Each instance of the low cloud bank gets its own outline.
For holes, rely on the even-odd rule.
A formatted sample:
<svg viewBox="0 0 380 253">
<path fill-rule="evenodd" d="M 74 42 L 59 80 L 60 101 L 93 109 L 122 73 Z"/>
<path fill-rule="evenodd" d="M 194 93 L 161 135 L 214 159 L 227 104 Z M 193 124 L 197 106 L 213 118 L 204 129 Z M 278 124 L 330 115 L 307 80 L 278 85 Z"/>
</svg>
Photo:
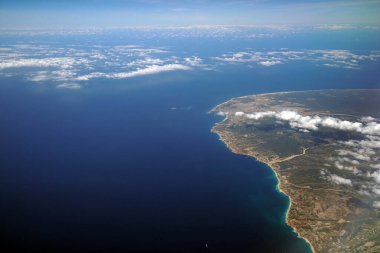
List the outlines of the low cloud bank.
<svg viewBox="0 0 380 253">
<path fill-rule="evenodd" d="M 274 65 L 296 61 L 301 61 L 310 62 L 332 68 L 359 69 L 361 64 L 365 62 L 371 62 L 379 61 L 380 57 L 380 52 L 376 50 L 369 51 L 364 54 L 361 52 L 354 52 L 346 50 L 279 50 L 277 51 L 245 51 L 223 54 L 218 57 L 214 57 L 215 60 L 232 64 L 241 63 L 255 63 L 259 65 L 268 67 Z"/>
<path fill-rule="evenodd" d="M 289 110 L 283 110 L 285 111 L 277 112 L 271 111 L 250 113 L 252 114 L 241 112 L 236 112 L 234 116 L 243 116 L 250 119 L 258 120 L 267 117 L 272 117 L 284 121 L 288 122 L 292 128 L 296 128 L 300 129 L 317 131 L 320 127 L 324 127 L 336 129 L 344 131 L 352 131 L 357 132 L 368 135 L 375 135 L 380 136 L 380 124 L 374 121 L 366 122 L 354 122 L 331 117 L 309 116 L 301 116 L 298 112 Z"/>
<path fill-rule="evenodd" d="M 162 48 L 147 48 L 137 45 L 128 45 L 102 46 L 96 45 L 83 48 L 78 48 L 73 46 L 62 48 L 55 45 L 56 44 L 39 45 L 32 44 L 17 44 L 13 46 L 0 47 L 0 76 L 22 76 L 28 81 L 41 83 L 46 82 L 54 82 L 54 85 L 59 88 L 66 87 L 68 83 L 79 83 L 99 78 L 110 79 L 124 79 L 139 76 L 149 75 L 172 71 L 185 71 L 195 69 L 209 70 L 212 69 L 209 64 L 205 64 L 203 59 L 197 56 L 176 56 L 166 49 Z"/>
<path fill-rule="evenodd" d="M 178 70 L 191 70 L 192 68 L 188 66 L 180 64 L 168 64 L 166 65 L 152 65 L 145 68 L 139 69 L 133 71 L 116 73 L 106 73 L 96 72 L 80 76 L 79 75 L 76 79 L 80 81 L 87 81 L 91 79 L 97 78 L 118 79 L 130 78 L 133 77 L 146 75 L 157 74 L 163 72 L 173 71 Z"/>
</svg>

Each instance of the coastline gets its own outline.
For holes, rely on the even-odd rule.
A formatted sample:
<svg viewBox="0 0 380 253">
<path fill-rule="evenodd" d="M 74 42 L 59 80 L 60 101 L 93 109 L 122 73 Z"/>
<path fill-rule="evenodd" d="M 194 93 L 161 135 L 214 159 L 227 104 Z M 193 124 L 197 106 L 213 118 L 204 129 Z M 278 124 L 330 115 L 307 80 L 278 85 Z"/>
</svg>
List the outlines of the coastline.
<svg viewBox="0 0 380 253">
<path fill-rule="evenodd" d="M 315 253 L 315 250 L 313 246 L 309 240 L 305 237 L 301 236 L 299 232 L 297 231 L 296 227 L 290 225 L 288 221 L 288 218 L 289 212 L 292 206 L 292 200 L 291 196 L 286 194 L 281 188 L 281 181 L 276 170 L 270 164 L 257 160 L 257 161 L 261 162 L 269 167 L 273 172 L 278 182 L 276 188 L 277 188 L 279 192 L 283 194 L 289 198 L 289 205 L 286 211 L 285 221 L 288 226 L 292 227 L 293 231 L 296 233 L 299 238 L 301 238 L 306 241 L 308 245 L 309 245 L 312 252 L 313 253 Z M 255 159 L 257 158 L 255 157 L 254 157 Z"/>
<path fill-rule="evenodd" d="M 275 164 L 272 164 L 269 162 L 264 161 L 258 157 L 245 154 L 241 153 L 232 147 L 228 143 L 223 137 L 223 136 L 214 129 L 217 125 L 227 120 L 228 116 L 226 115 L 224 119 L 220 122 L 215 124 L 213 128 L 212 127 L 211 132 L 217 134 L 219 138 L 232 153 L 241 155 L 248 156 L 255 159 L 259 162 L 269 167 L 274 174 L 277 181 L 277 183 L 276 188 L 278 192 L 286 196 L 289 200 L 289 204 L 286 210 L 285 219 L 285 223 L 294 230 L 292 231 L 297 234 L 297 237 L 302 239 L 308 244 L 310 248 L 312 253 L 315 253 L 315 250 L 313 246 L 310 241 L 306 238 L 300 235 L 300 233 L 298 232 L 296 227 L 290 225 L 288 216 L 290 210 L 292 206 L 292 200 L 291 196 L 287 195 L 282 188 L 282 183 L 278 174 L 278 173 L 275 168 Z M 209 112 L 213 112 L 214 108 L 213 109 Z"/>
<path fill-rule="evenodd" d="M 308 192 L 304 194 L 300 191 L 293 187 L 293 182 L 288 179 L 293 180 L 302 170 L 302 165 L 296 166 L 297 170 L 292 174 L 281 170 L 284 162 L 303 155 L 311 147 L 302 145 L 294 146 L 292 152 L 286 152 L 285 156 L 281 154 L 281 148 L 273 149 L 279 153 L 275 153 L 267 143 L 280 143 L 289 140 L 291 141 L 296 138 L 291 132 L 287 138 L 280 130 L 275 136 L 280 136 L 278 142 L 270 135 L 265 135 L 265 129 L 258 129 L 259 133 L 263 133 L 263 137 L 247 134 L 239 119 L 235 119 L 235 112 L 253 109 L 257 111 L 275 110 L 280 106 L 287 107 L 287 98 L 292 108 L 313 108 L 318 113 L 328 111 L 328 115 L 337 115 L 347 117 L 362 117 L 362 115 L 372 115 L 380 119 L 379 113 L 369 109 L 352 114 L 352 109 L 355 113 L 358 105 L 366 105 L 362 97 L 366 98 L 373 103 L 379 99 L 372 100 L 379 96 L 380 89 L 324 89 L 322 90 L 290 91 L 249 95 L 232 98 L 212 108 L 209 112 L 219 116 L 223 116 L 222 120 L 215 122 L 210 132 L 216 134 L 229 150 L 236 154 L 248 156 L 270 168 L 277 179 L 276 190 L 288 197 L 288 205 L 285 215 L 285 223 L 296 233 L 298 238 L 302 238 L 307 244 L 310 252 L 325 251 L 341 252 L 349 247 L 373 248 L 377 252 L 380 247 L 368 238 L 372 238 L 372 231 L 378 231 L 378 224 L 368 221 L 360 223 L 350 217 L 354 214 L 360 215 L 368 211 L 359 205 L 351 205 L 350 199 L 361 201 L 361 197 L 349 195 L 343 197 L 336 195 L 326 195 Z M 301 158 L 305 164 L 309 164 L 316 157 L 320 157 L 322 152 L 330 152 L 331 148 L 323 148 L 324 145 L 319 145 L 316 152 L 312 152 L 305 158 Z M 301 96 L 308 96 L 311 91 L 310 100 L 315 101 L 327 99 L 326 104 L 321 107 L 317 107 L 321 104 L 301 100 L 300 104 L 294 103 Z M 347 234 L 346 228 L 341 225 L 343 220 L 347 225 L 351 220 L 358 223 L 359 228 L 351 225 L 350 229 L 354 229 L 358 234 Z M 326 184 L 320 177 L 315 177 L 306 181 L 318 184 Z M 340 105 L 347 104 L 348 108 L 334 107 L 337 100 Z M 340 184 L 332 186 L 333 190 L 339 187 L 337 191 L 342 192 Z M 242 137 L 250 137 L 249 141 L 242 141 Z M 347 102 L 351 97 L 356 103 Z M 344 242 L 337 238 L 344 236 Z M 339 136 L 335 136 L 335 140 L 339 140 Z M 375 210 L 371 214 L 375 218 Z M 236 135 L 235 130 L 236 125 L 236 131 L 241 135 Z M 334 169 L 328 169 L 332 174 Z M 319 201 L 314 206 L 314 200 Z M 324 167 L 329 168 L 328 162 Z M 287 95 L 292 93 L 298 93 L 295 95 Z M 366 229 L 366 225 L 373 230 Z M 366 235 L 359 236 L 359 232 Z M 312 217 L 321 217 L 316 220 Z M 337 99 L 332 102 L 332 97 Z M 334 205 L 338 202 L 342 205 Z M 311 187 L 300 187 L 309 189 Z M 306 168 L 314 168 L 309 166 Z"/>
</svg>

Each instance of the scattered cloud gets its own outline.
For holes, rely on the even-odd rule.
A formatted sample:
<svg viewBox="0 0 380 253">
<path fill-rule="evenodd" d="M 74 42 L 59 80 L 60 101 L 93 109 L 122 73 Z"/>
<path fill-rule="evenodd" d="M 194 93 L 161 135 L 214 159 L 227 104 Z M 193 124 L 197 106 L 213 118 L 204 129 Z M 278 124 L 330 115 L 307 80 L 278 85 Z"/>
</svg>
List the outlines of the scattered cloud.
<svg viewBox="0 0 380 253">
<path fill-rule="evenodd" d="M 358 174 L 360 172 L 357 168 L 356 166 L 347 166 L 343 165 L 340 161 L 335 161 L 335 164 L 334 162 L 335 167 L 339 169 L 339 170 L 343 170 L 353 172 L 351 173 Z M 341 159 L 338 160 L 346 160 L 341 158 Z"/>
<path fill-rule="evenodd" d="M 56 86 L 56 87 L 60 89 L 79 89 L 83 87 L 80 84 L 76 83 L 63 83 Z"/>
<path fill-rule="evenodd" d="M 330 181 L 337 184 L 346 185 L 352 186 L 352 181 L 349 179 L 344 178 L 334 174 L 331 174 L 329 177 Z"/>
<path fill-rule="evenodd" d="M 357 150 L 357 152 L 354 152 L 350 150 L 337 150 L 338 154 L 338 155 L 343 156 L 352 156 L 354 159 L 364 161 L 370 161 L 371 159 L 369 155 L 365 154 L 365 151 L 359 152 L 364 149 L 359 149 L 361 150 Z"/>
<path fill-rule="evenodd" d="M 378 183 L 380 183 L 380 171 L 376 171 L 372 172 L 368 172 L 367 175 L 368 177 L 372 178 Z"/>
<path fill-rule="evenodd" d="M 148 65 L 153 65 L 164 64 L 164 60 L 157 58 L 152 58 L 148 57 L 148 58 L 141 59 L 132 61 L 127 63 L 126 65 L 129 67 L 136 67 L 134 66 L 140 67 Z"/>
<path fill-rule="evenodd" d="M 356 186 L 360 194 L 368 195 L 375 194 L 380 196 L 380 124 L 376 118 L 368 116 L 359 118 L 355 121 L 344 120 L 330 116 L 310 115 L 304 116 L 295 111 L 289 110 L 283 111 L 267 111 L 248 113 L 238 111 L 234 113 L 234 117 L 243 117 L 251 120 L 258 121 L 267 118 L 272 118 L 274 122 L 281 122 L 289 124 L 290 127 L 304 132 L 314 131 L 324 131 L 330 129 L 341 131 L 357 133 L 356 138 L 347 141 L 335 140 L 330 140 L 332 145 L 337 147 L 334 151 L 333 156 L 326 159 L 324 167 L 321 171 L 321 177 L 336 184 L 351 186 L 355 184 L 355 177 L 362 178 L 356 182 L 362 182 Z M 349 175 L 350 179 L 344 178 Z"/>
<path fill-rule="evenodd" d="M 273 66 L 273 65 L 296 61 L 302 61 L 317 64 L 322 66 L 335 68 L 358 69 L 361 63 L 371 61 L 380 61 L 380 51 L 370 51 L 365 54 L 361 53 L 355 53 L 348 50 L 290 50 L 282 49 L 284 50 L 272 51 L 242 51 L 234 53 L 223 54 L 218 57 L 214 57 L 215 61 L 225 62 L 233 64 L 242 63 L 255 63 L 262 66 Z"/>
<path fill-rule="evenodd" d="M 258 120 L 265 117 L 273 117 L 279 120 L 286 121 L 292 126 L 290 127 L 317 131 L 321 127 L 331 128 L 344 131 L 351 131 L 358 132 L 364 134 L 375 135 L 380 136 L 380 124 L 376 122 L 353 122 L 332 117 L 308 116 L 303 116 L 298 113 L 299 112 L 288 110 L 278 112 L 270 111 L 262 112 L 248 113 L 240 112 L 236 112 L 234 116 L 245 116 L 246 118 Z"/>
<path fill-rule="evenodd" d="M 19 75 L 30 81 L 40 83 L 50 81 L 55 83 L 58 88 L 71 88 L 76 89 L 75 85 L 69 86 L 66 84 L 88 81 L 95 78 L 116 79 L 121 79 L 172 71 L 182 71 L 196 69 L 209 69 L 208 65 L 203 63 L 203 59 L 197 56 L 185 55 L 181 57 L 174 55 L 165 48 L 147 48 L 137 45 L 124 45 L 108 46 L 94 45 L 88 48 L 74 45 L 64 48 L 46 45 L 32 44 L 17 44 L 6 47 L 2 47 L 0 51 L 0 76 Z M 22 68 L 24 70 L 14 73 L 16 68 Z"/>
<path fill-rule="evenodd" d="M 107 78 L 112 78 L 117 79 L 128 78 L 138 76 L 156 74 L 161 72 L 165 72 L 177 70 L 189 70 L 192 68 L 191 67 L 180 64 L 168 64 L 166 65 L 152 65 L 145 68 L 132 71 L 128 72 L 117 73 L 111 74 L 106 75 Z"/>
<path fill-rule="evenodd" d="M 373 207 L 379 209 L 380 209 L 380 201 L 374 201 L 373 203 Z"/>
<path fill-rule="evenodd" d="M 217 70 L 221 65 L 230 64 L 246 64 L 250 67 L 258 66 L 265 67 L 270 67 L 295 61 L 305 61 L 321 66 L 352 69 L 356 69 L 364 62 L 380 60 L 380 51 L 370 51 L 357 53 L 346 50 L 294 50 L 282 49 L 274 51 L 241 51 L 223 54 L 221 56 L 202 58 L 184 53 L 176 56 L 169 48 L 155 47 L 150 48 L 139 45 L 124 44 L 112 46 L 96 45 L 85 47 L 78 45 L 72 45 L 65 47 L 53 46 L 49 44 L 40 45 L 36 43 L 22 44 L 4 46 L 0 47 L 0 75 L 4 77 L 9 76 L 21 76 L 30 81 L 39 83 L 50 81 L 62 83 L 88 81 L 95 78 L 120 79 L 171 71 L 196 69 L 209 70 Z M 315 129 L 314 119 L 301 118 L 298 122 L 292 122 L 293 126 L 304 132 Z M 331 119 L 326 119 L 320 124 L 338 124 L 344 127 L 353 127 L 362 128 L 359 124 L 351 125 L 343 121 L 335 121 Z M 366 127 L 367 132 L 378 131 L 378 124 L 367 118 L 362 120 Z M 187 32 L 202 31 L 213 31 L 214 26 L 198 28 L 186 27 L 179 29 Z M 219 26 L 216 30 L 220 32 L 233 33 L 237 30 L 246 28 L 240 27 Z M 178 28 L 164 28 L 164 32 L 174 32 Z M 156 32 L 161 30 L 153 29 L 152 31 Z M 22 71 L 17 70 L 22 67 Z M 146 32 L 150 31 L 148 27 Z"/>
<path fill-rule="evenodd" d="M 202 59 L 196 56 L 192 56 L 194 57 L 188 57 L 184 59 L 186 63 L 187 63 L 191 66 L 201 66 L 203 61 L 202 60 Z"/>
<path fill-rule="evenodd" d="M 358 140 L 340 141 L 337 143 L 345 145 L 348 149 L 340 149 L 336 150 L 337 156 L 329 159 L 335 162 L 335 166 L 339 169 L 350 171 L 355 174 L 365 178 L 365 177 L 369 180 L 367 183 L 363 183 L 363 179 L 360 180 L 362 183 L 358 186 L 360 190 L 360 193 L 368 195 L 374 194 L 380 196 L 380 166 L 379 162 L 380 158 L 380 137 L 366 134 L 362 140 Z M 362 118 L 363 122 L 367 119 Z M 373 117 L 371 121 L 375 120 Z"/>
<path fill-rule="evenodd" d="M 262 61 L 257 63 L 263 66 L 267 66 L 266 67 L 277 65 L 280 64 L 282 64 L 282 62 L 277 60 L 275 61 Z"/>
<path fill-rule="evenodd" d="M 349 30 L 356 29 L 359 27 L 352 25 L 348 24 L 344 25 L 338 24 L 330 24 L 328 25 L 318 25 L 314 27 L 314 29 L 319 30 L 329 30 L 333 31 L 340 30 Z"/>
<path fill-rule="evenodd" d="M 77 77 L 76 80 L 81 81 L 87 81 L 91 79 L 97 78 L 118 79 L 122 79 L 134 77 L 139 76 L 157 74 L 163 72 L 173 71 L 178 70 L 191 70 L 192 68 L 188 66 L 180 64 L 169 64 L 165 65 L 153 65 L 140 69 L 139 69 L 132 71 L 127 72 L 111 73 L 106 73 L 96 72 L 80 76 Z"/>
<path fill-rule="evenodd" d="M 365 25 L 343 24 L 326 24 L 302 26 L 286 24 L 276 25 L 210 25 L 158 26 L 159 25 L 135 26 L 130 26 L 115 28 L 65 29 L 19 29 L 15 30 L 5 29 L 0 30 L 0 35 L 5 36 L 44 36 L 48 35 L 53 36 L 82 35 L 107 35 L 117 33 L 123 34 L 126 33 L 137 32 L 144 36 L 145 39 L 155 38 L 159 35 L 164 38 L 224 38 L 228 37 L 248 39 L 254 39 L 269 38 L 275 36 L 289 35 L 300 32 L 319 31 L 359 30 L 379 30 L 379 25 Z M 194 11 L 194 9 L 179 7 L 170 9 L 172 12 L 179 13 Z"/>
<path fill-rule="evenodd" d="M 376 119 L 370 116 L 364 116 L 366 117 L 362 117 L 361 120 L 363 122 L 372 122 L 376 121 Z"/>
<path fill-rule="evenodd" d="M 0 69 L 12 68 L 29 67 L 54 67 L 69 68 L 75 64 L 75 60 L 73 58 L 69 57 L 64 57 L 60 58 L 52 58 L 30 59 L 19 59 L 9 60 L 2 62 L 0 62 Z"/>
</svg>

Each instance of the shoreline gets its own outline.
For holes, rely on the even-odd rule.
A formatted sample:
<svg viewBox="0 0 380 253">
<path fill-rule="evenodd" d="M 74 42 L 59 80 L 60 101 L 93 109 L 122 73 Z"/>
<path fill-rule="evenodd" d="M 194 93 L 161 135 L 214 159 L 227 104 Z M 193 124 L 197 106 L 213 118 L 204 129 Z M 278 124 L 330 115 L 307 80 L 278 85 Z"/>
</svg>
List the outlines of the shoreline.
<svg viewBox="0 0 380 253">
<path fill-rule="evenodd" d="M 287 195 L 281 188 L 281 181 L 276 170 L 270 165 L 269 164 L 256 159 L 256 157 L 254 157 L 256 160 L 264 164 L 270 168 L 273 172 L 274 173 L 278 183 L 277 183 L 276 187 L 278 191 L 279 192 L 289 198 L 289 205 L 286 211 L 285 221 L 288 226 L 290 226 L 297 235 L 298 238 L 301 238 L 307 242 L 307 243 L 310 247 L 312 253 L 315 253 L 314 247 L 308 239 L 300 235 L 300 234 L 295 227 L 291 226 L 288 221 L 288 217 L 290 209 L 292 205 L 292 200 L 291 196 Z"/>
<path fill-rule="evenodd" d="M 253 108 L 261 108 L 260 104 L 254 104 L 260 102 L 265 105 L 267 100 L 272 101 L 271 99 L 276 98 L 276 93 L 280 98 L 284 94 L 296 93 L 300 95 L 306 95 L 312 92 L 317 92 L 318 97 L 338 95 L 343 91 L 349 92 L 348 95 L 357 94 L 352 92 L 362 91 L 366 95 L 375 92 L 378 97 L 380 89 L 375 88 L 373 89 L 329 89 L 311 90 L 291 91 L 267 93 L 257 94 L 235 97 L 213 107 L 208 113 L 223 116 L 222 120 L 216 122 L 211 129 L 211 132 L 217 134 L 219 138 L 225 145 L 233 153 L 250 157 L 270 168 L 277 180 L 276 191 L 288 197 L 289 203 L 285 215 L 285 222 L 297 235 L 297 237 L 303 239 L 307 244 L 312 253 L 316 253 L 316 248 L 319 250 L 323 249 L 330 250 L 331 243 L 326 243 L 332 240 L 330 236 L 337 236 L 336 232 L 342 232 L 340 228 L 336 227 L 331 230 L 329 235 L 310 232 L 313 227 L 304 230 L 305 225 L 309 225 L 313 224 L 318 228 L 319 224 L 314 224 L 312 218 L 299 222 L 297 212 L 309 211 L 312 215 L 315 210 L 308 206 L 304 206 L 301 202 L 294 202 L 291 196 L 296 200 L 303 194 L 292 187 L 292 183 L 288 181 L 288 177 L 280 170 L 280 163 L 303 154 L 291 154 L 284 159 L 278 158 L 276 154 L 269 154 L 265 156 L 266 150 L 255 149 L 255 145 L 245 143 L 241 148 L 239 145 L 239 139 L 236 139 L 232 131 L 226 130 L 230 126 L 235 124 L 234 118 L 235 112 L 245 105 L 245 102 L 255 101 L 252 105 Z M 347 200 L 343 200 L 343 210 L 346 215 L 353 214 L 349 208 Z M 332 213 L 339 225 L 339 215 L 336 214 L 340 207 L 335 207 Z M 356 116 L 343 110 L 339 115 L 352 116 Z M 365 245 L 366 241 L 361 238 L 350 236 Z M 339 248 L 346 249 L 347 247 L 338 240 Z M 265 140 L 269 143 L 271 139 L 268 135 Z M 325 197 L 328 201 L 335 198 Z M 304 150 L 303 155 L 305 152 L 305 148 L 301 146 Z M 284 102 L 280 99 L 279 103 Z M 251 142 L 255 143 L 254 138 Z M 296 99 L 298 95 L 294 95 Z M 376 229 L 375 225 L 371 224 Z M 275 102 L 273 106 L 277 105 Z M 284 192 L 287 191 L 289 195 Z M 300 232 L 304 235 L 303 237 Z M 311 241 L 315 244 L 314 246 Z"/>
<path fill-rule="evenodd" d="M 219 138 L 231 152 L 235 154 L 247 156 L 254 159 L 270 168 L 270 169 L 274 174 L 277 181 L 276 188 L 277 191 L 285 196 L 289 199 L 289 204 L 286 210 L 285 217 L 285 222 L 288 226 L 292 228 L 294 233 L 297 234 L 297 237 L 302 239 L 308 244 L 310 248 L 312 253 L 315 253 L 315 250 L 313 246 L 310 241 L 306 238 L 300 235 L 296 228 L 290 225 L 288 219 L 289 212 L 291 207 L 292 207 L 292 198 L 283 191 L 281 187 L 282 184 L 274 165 L 269 162 L 266 162 L 261 159 L 257 157 L 241 153 L 237 151 L 229 145 L 218 132 L 214 130 L 214 126 L 211 130 L 211 132 L 217 134 Z M 215 124 L 215 126 L 220 123 L 221 123 L 227 119 L 227 115 L 224 120 L 220 122 Z"/>
</svg>

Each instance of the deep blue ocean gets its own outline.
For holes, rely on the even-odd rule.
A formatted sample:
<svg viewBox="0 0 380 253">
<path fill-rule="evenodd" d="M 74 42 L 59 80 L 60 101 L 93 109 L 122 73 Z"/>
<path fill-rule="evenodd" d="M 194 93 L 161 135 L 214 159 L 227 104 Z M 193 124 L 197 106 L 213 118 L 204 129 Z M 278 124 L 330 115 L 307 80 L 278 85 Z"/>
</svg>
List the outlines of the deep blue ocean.
<svg viewBox="0 0 380 253">
<path fill-rule="evenodd" d="M 89 80 L 81 89 L 58 89 L 48 83 L 34 83 L 18 75 L 0 77 L 0 251 L 5 252 L 230 252 L 236 253 L 257 252 L 310 252 L 308 245 L 285 224 L 285 215 L 289 199 L 276 191 L 277 180 L 270 169 L 251 158 L 234 154 L 209 130 L 223 117 L 207 114 L 214 106 L 236 96 L 279 91 L 342 88 L 380 88 L 379 62 L 364 63 L 357 70 L 322 67 L 300 61 L 266 68 L 250 68 L 240 65 L 219 66 L 216 71 L 196 70 L 185 72 L 169 72 L 118 80 L 100 79 Z M 1 42 L 5 45 L 20 43 L 56 43 L 58 48 L 73 43 L 88 48 L 95 42 L 105 45 L 127 43 L 148 46 L 164 46 L 180 55 L 189 52 L 204 58 L 248 48 L 263 50 L 269 48 L 378 50 L 378 33 L 362 32 L 319 32 L 315 33 L 302 33 L 279 39 L 247 40 L 211 38 L 165 38 L 150 39 L 117 35 L 46 36 L 5 36 Z"/>
</svg>

